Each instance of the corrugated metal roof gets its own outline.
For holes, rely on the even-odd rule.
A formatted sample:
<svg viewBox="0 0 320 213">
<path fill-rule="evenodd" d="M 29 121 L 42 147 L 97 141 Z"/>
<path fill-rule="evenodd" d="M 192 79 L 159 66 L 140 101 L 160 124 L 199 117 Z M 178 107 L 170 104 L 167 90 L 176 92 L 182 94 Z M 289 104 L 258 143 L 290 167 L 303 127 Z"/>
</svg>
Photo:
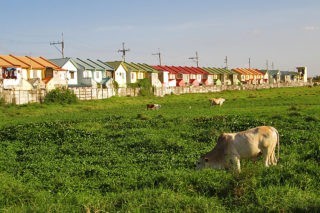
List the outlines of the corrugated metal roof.
<svg viewBox="0 0 320 213">
<path fill-rule="evenodd" d="M 51 62 L 43 57 L 36 57 L 24 56 L 4 55 L 0 55 L 0 58 L 3 63 L 4 64 L 0 64 L 0 66 L 7 66 L 9 65 L 13 67 L 20 67 L 26 69 L 38 69 L 42 70 L 46 68 L 52 68 L 58 71 L 63 69 L 59 66 Z"/>
<path fill-rule="evenodd" d="M 109 65 L 108 64 L 103 62 L 104 61 L 97 59 L 99 60 L 95 60 L 94 63 L 98 64 L 98 65 L 103 67 L 105 70 L 114 71 L 114 68 Z"/>
<path fill-rule="evenodd" d="M 50 59 L 48 60 L 55 64 L 61 67 L 65 65 L 70 59 L 71 58 L 61 58 L 57 59 Z"/>
<path fill-rule="evenodd" d="M 115 70 L 119 69 L 118 68 L 122 63 L 122 61 L 113 61 L 109 62 L 104 62 L 113 68 Z"/>
<path fill-rule="evenodd" d="M 207 67 L 203 67 L 205 68 L 201 68 L 208 72 L 212 74 L 217 74 L 215 75 L 224 74 L 237 74 L 233 71 L 228 69 L 222 68 Z"/>
<path fill-rule="evenodd" d="M 19 60 L 11 55 L 0 55 L 1 58 L 6 61 L 13 65 L 15 67 L 19 67 L 27 69 L 30 67 L 27 63 L 25 63 L 20 60 Z"/>
<path fill-rule="evenodd" d="M 73 61 L 77 64 L 81 66 L 86 70 L 93 70 L 95 69 L 93 65 L 92 67 L 91 65 L 87 63 L 83 60 L 79 58 L 72 58 Z"/>
<path fill-rule="evenodd" d="M 0 67 L 14 67 L 15 65 L 6 60 L 2 58 L 1 57 L 0 55 Z"/>
</svg>

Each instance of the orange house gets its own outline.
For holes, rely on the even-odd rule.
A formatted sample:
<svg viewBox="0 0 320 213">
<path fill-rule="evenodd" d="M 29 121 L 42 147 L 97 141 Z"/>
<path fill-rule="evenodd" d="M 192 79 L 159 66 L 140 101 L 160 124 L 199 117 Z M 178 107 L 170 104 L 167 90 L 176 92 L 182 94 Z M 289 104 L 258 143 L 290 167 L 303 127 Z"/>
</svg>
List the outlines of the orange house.
<svg viewBox="0 0 320 213">
<path fill-rule="evenodd" d="M 3 83 L 3 87 L 6 89 L 12 89 L 29 90 L 39 88 L 50 90 L 59 87 L 67 87 L 67 71 L 64 70 L 43 57 L 17 56 L 9 54 L 11 55 L 0 55 L 0 69 L 1 73 L 0 77 Z"/>
</svg>

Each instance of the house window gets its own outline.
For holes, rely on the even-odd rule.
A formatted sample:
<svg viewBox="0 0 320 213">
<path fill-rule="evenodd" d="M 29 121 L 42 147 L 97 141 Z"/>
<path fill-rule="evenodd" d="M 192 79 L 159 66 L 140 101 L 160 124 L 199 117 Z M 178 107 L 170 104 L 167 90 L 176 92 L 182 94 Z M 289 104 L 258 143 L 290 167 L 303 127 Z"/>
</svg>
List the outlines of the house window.
<svg viewBox="0 0 320 213">
<path fill-rule="evenodd" d="M 100 78 L 100 72 L 94 72 L 96 73 L 96 77 L 97 79 Z"/>
<path fill-rule="evenodd" d="M 52 78 L 53 76 L 53 69 L 51 68 L 47 68 L 45 72 L 45 78 Z M 38 76 L 34 73 L 35 74 L 34 77 Z"/>
<path fill-rule="evenodd" d="M 138 79 L 143 79 L 144 78 L 144 74 L 143 73 L 139 73 L 138 75 Z"/>
<path fill-rule="evenodd" d="M 74 72 L 70 72 L 70 79 L 75 79 L 75 73 Z"/>
</svg>

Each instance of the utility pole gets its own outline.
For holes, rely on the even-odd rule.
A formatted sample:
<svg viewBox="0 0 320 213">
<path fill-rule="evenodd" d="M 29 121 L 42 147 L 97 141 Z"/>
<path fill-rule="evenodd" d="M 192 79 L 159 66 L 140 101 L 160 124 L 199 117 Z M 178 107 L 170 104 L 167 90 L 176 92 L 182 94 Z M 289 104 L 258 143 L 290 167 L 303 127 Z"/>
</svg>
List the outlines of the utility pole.
<svg viewBox="0 0 320 213">
<path fill-rule="evenodd" d="M 272 69 L 273 71 L 274 69 L 274 63 L 273 61 L 271 65 Z"/>
<path fill-rule="evenodd" d="M 127 51 L 130 51 L 130 49 L 125 49 L 125 45 L 124 47 L 125 43 L 123 41 L 122 45 L 122 49 L 120 49 L 117 51 L 122 53 L 122 59 L 125 63 L 125 56 Z"/>
<path fill-rule="evenodd" d="M 266 61 L 266 70 L 270 69 L 269 68 L 269 63 L 267 59 Z"/>
<path fill-rule="evenodd" d="M 228 69 L 228 57 L 226 56 L 224 61 L 225 63 L 225 69 Z"/>
<path fill-rule="evenodd" d="M 196 62 L 197 67 L 199 67 L 199 58 L 197 50 L 196 52 L 196 56 L 194 57 L 189 57 L 189 59 L 197 61 Z"/>
<path fill-rule="evenodd" d="M 159 64 L 161 67 L 161 53 L 159 48 L 157 53 L 153 53 L 152 55 L 157 55 L 159 58 Z"/>
<path fill-rule="evenodd" d="M 62 54 L 62 58 L 64 58 L 64 43 L 63 32 L 62 35 L 62 40 L 60 41 L 54 42 L 50 42 L 50 45 L 54 45 L 55 48 Z M 56 46 L 57 45 L 61 45 L 61 50 Z"/>
<path fill-rule="evenodd" d="M 249 69 L 251 69 L 251 58 L 249 56 Z"/>
</svg>

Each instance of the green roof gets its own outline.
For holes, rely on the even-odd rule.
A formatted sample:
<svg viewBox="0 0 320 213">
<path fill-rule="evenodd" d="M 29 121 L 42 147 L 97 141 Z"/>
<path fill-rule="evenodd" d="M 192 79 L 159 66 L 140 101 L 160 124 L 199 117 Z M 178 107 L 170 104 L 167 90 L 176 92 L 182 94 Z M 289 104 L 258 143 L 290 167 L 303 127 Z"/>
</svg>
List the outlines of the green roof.
<svg viewBox="0 0 320 213">
<path fill-rule="evenodd" d="M 109 65 L 112 66 L 115 70 L 121 65 L 123 65 L 124 69 L 129 72 L 150 72 L 157 73 L 158 71 L 151 66 L 146 64 L 129 62 L 115 61 L 113 62 L 105 62 Z"/>
<path fill-rule="evenodd" d="M 236 74 L 235 72 L 224 68 L 215 68 L 207 67 L 203 67 L 202 69 L 212 74 Z"/>
<path fill-rule="evenodd" d="M 267 71 L 269 75 L 276 75 L 281 72 L 278 70 L 260 70 L 261 72 L 265 74 Z"/>
</svg>

